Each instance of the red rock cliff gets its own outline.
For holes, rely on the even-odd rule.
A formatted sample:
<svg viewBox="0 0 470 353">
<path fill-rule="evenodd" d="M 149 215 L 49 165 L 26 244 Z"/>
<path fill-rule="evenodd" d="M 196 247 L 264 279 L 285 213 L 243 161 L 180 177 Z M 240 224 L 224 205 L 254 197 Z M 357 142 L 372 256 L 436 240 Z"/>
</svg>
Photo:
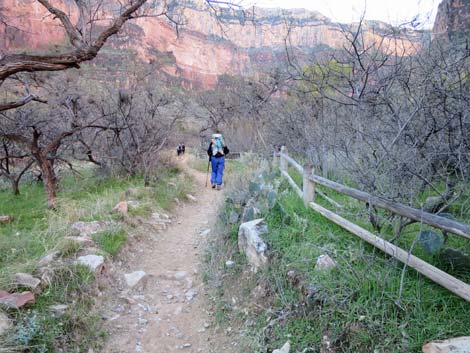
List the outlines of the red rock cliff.
<svg viewBox="0 0 470 353">
<path fill-rule="evenodd" d="M 470 34 L 470 0 L 443 0 L 439 5 L 437 14 L 433 29 L 433 38 L 443 38 L 448 40 L 452 40 L 467 36 Z"/>
<path fill-rule="evenodd" d="M 171 24 L 160 18 L 140 18 L 127 25 L 125 33 L 112 39 L 110 45 L 120 50 L 129 49 L 135 51 L 141 59 L 147 62 L 154 60 L 157 53 L 163 53 L 174 58 L 171 62 L 166 63 L 163 69 L 169 75 L 183 79 L 188 85 L 206 88 L 214 87 L 220 74 L 250 75 L 255 73 L 258 67 L 277 60 L 277 53 L 283 53 L 286 37 L 289 31 L 289 44 L 307 51 L 319 46 L 342 47 L 346 41 L 339 24 L 335 23 L 318 13 L 304 10 L 287 10 L 254 8 L 247 12 L 220 8 L 216 17 L 206 6 L 203 0 L 194 0 L 182 11 L 187 23 L 178 36 Z M 9 51 L 31 49 L 37 50 L 63 47 L 66 43 L 65 35 L 57 20 L 45 15 L 45 11 L 39 3 L 26 0 L 0 0 L 0 10 L 11 26 L 7 27 L 0 25 L 0 49 Z M 419 45 L 419 40 L 410 33 L 400 39 L 385 38 L 383 45 L 384 50 L 413 53 Z M 365 40 L 370 43 L 379 40 L 390 28 L 383 24 L 366 24 Z M 62 4 L 62 8 L 73 14 L 74 10 L 72 3 L 66 0 Z"/>
</svg>

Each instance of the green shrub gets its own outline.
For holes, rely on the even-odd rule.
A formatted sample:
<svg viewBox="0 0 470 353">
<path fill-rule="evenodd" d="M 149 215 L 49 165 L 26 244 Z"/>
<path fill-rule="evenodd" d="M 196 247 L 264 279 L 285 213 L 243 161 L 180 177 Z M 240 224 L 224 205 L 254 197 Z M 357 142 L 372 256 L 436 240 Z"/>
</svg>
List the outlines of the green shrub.
<svg viewBox="0 0 470 353">
<path fill-rule="evenodd" d="M 127 240 L 127 236 L 126 232 L 122 229 L 118 229 L 116 230 L 112 230 L 100 233 L 94 236 L 95 242 L 99 245 L 101 249 L 113 256 L 117 254 L 126 241 Z"/>
</svg>

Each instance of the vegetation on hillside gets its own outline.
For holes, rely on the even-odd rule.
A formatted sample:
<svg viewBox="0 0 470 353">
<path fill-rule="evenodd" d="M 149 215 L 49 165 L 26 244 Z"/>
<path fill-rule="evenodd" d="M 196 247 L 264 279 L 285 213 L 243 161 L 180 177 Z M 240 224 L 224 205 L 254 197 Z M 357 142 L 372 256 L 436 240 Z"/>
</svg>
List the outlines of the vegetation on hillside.
<svg viewBox="0 0 470 353">
<path fill-rule="evenodd" d="M 391 258 L 304 206 L 303 202 L 280 175 L 274 171 L 255 174 L 249 190 L 242 180 L 233 188 L 221 217 L 220 237 L 214 241 L 207 254 L 206 282 L 214 286 L 213 298 L 218 308 L 217 320 L 222 327 L 237 327 L 243 343 L 242 351 L 267 352 L 280 347 L 287 341 L 292 342 L 292 352 L 421 352 L 422 345 L 431 340 L 468 335 L 470 304 L 422 276 L 408 267 L 402 280 L 403 264 Z M 253 218 L 249 211 L 254 207 L 262 212 L 255 217 L 264 217 L 269 231 L 263 238 L 269 247 L 269 266 L 255 274 L 251 273 L 243 255 L 238 252 L 237 240 L 239 223 Z M 336 195 L 330 195 L 349 207 L 344 212 L 352 220 L 367 227 L 367 215 L 358 216 L 356 211 L 350 212 L 359 205 Z M 314 269 L 318 256 L 327 254 L 337 262 L 337 268 L 323 271 Z M 401 243 L 407 250 L 419 233 L 419 228 L 411 230 Z M 424 256 L 429 262 L 439 265 L 439 258 L 424 254 L 419 245 L 412 251 Z M 454 239 L 453 246 L 459 246 L 461 250 L 469 251 L 468 243 L 461 239 Z M 454 275 L 460 273 L 462 280 L 469 282 L 468 272 L 455 268 Z M 236 261 L 234 267 L 227 267 L 226 260 Z M 233 213 L 239 215 L 237 222 L 233 222 Z M 318 196 L 318 202 L 330 206 Z"/>
<path fill-rule="evenodd" d="M 80 175 L 65 172 L 60 175 L 60 187 L 57 197 L 57 207 L 53 210 L 47 209 L 44 203 L 44 188 L 36 182 L 23 183 L 21 195 L 14 195 L 3 185 L 0 191 L 0 214 L 13 215 L 13 220 L 10 224 L 0 225 L 0 289 L 5 290 L 21 290 L 11 281 L 15 273 L 30 273 L 42 280 L 42 292 L 37 295 L 35 304 L 24 310 L 9 309 L 5 311 L 15 324 L 12 330 L 0 339 L 0 351 L 52 352 L 60 349 L 72 352 L 86 352 L 90 348 L 99 348 L 107 334 L 101 329 L 101 317 L 99 309 L 94 307 L 95 297 L 101 290 L 99 282 L 94 281 L 94 275 L 85 267 L 75 264 L 75 258 L 86 253 L 85 247 L 64 239 L 73 233 L 70 227 L 76 221 L 99 221 L 108 224 L 105 230 L 93 235 L 97 253 L 111 260 L 119 257 L 119 253 L 133 229 L 138 226 L 132 219 L 136 217 L 149 217 L 152 212 L 172 209 L 175 198 L 185 200 L 186 194 L 191 191 L 192 183 L 178 168 L 161 160 L 161 166 L 154 174 L 155 178 L 145 188 L 143 175 L 124 177 L 108 175 L 88 164 L 79 167 Z M 129 209 L 128 216 L 112 211 L 113 207 L 121 200 L 138 201 L 138 207 Z M 45 268 L 38 267 L 38 261 L 46 255 L 54 252 L 57 258 L 52 265 Z M 58 305 L 66 305 L 60 312 L 53 308 Z"/>
</svg>

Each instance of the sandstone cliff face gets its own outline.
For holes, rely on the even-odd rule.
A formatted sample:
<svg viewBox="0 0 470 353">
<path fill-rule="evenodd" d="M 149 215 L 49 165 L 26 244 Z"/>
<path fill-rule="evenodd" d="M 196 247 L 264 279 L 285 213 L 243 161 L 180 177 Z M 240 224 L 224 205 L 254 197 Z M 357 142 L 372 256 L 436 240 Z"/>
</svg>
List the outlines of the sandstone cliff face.
<svg viewBox="0 0 470 353">
<path fill-rule="evenodd" d="M 161 59 L 162 55 L 173 59 L 167 61 L 162 69 L 166 74 L 180 79 L 189 87 L 211 88 L 215 86 L 219 75 L 253 75 L 262 67 L 280 60 L 284 51 L 287 35 L 289 44 L 309 51 L 322 45 L 340 49 L 347 42 L 342 29 L 347 27 L 333 22 L 319 13 L 303 10 L 289 10 L 253 8 L 249 11 L 245 12 L 224 8 L 219 9 L 216 16 L 210 12 L 203 0 L 193 0 L 181 11 L 187 23 L 184 28 L 177 33 L 171 24 L 161 18 L 140 18 L 127 25 L 125 32 L 113 38 L 110 44 L 113 48 L 134 51 L 143 62 L 150 62 Z M 50 16 L 45 16 L 45 11 L 39 3 L 23 0 L 0 0 L 0 6 L 3 16 L 9 19 L 10 28 L 0 25 L 0 49 L 7 51 L 29 49 L 39 50 L 43 48 L 60 50 L 67 43 L 64 32 L 57 21 Z M 413 37 L 413 33 L 407 33 L 399 39 L 386 37 L 382 43 L 382 50 L 410 54 L 419 48 L 419 37 Z M 365 24 L 366 32 L 364 38 L 367 43 L 378 42 L 387 32 L 391 33 L 391 28 L 385 24 Z M 56 0 L 68 12 L 74 14 L 73 2 Z M 354 24 L 346 28 L 354 28 Z"/>
<path fill-rule="evenodd" d="M 452 40 L 467 36 L 470 34 L 470 0 L 443 0 L 439 5 L 437 14 L 433 29 L 433 38 L 440 38 L 448 40 Z"/>
<path fill-rule="evenodd" d="M 52 16 L 45 16 L 46 13 L 42 5 L 35 1 L 15 0 L 0 0 L 0 13 L 8 26 L 4 26 L 3 22 L 0 26 L 0 49 L 4 50 L 29 48 L 36 49 L 52 46 L 65 45 L 65 40 L 64 31 L 59 25 L 58 21 L 53 20 Z M 66 10 L 70 13 L 74 13 L 75 8 L 67 6 Z"/>
<path fill-rule="evenodd" d="M 340 48 L 347 43 L 344 30 L 357 28 L 357 24 L 345 25 L 334 22 L 317 12 L 300 9 L 267 9 L 255 7 L 245 12 L 229 9 L 223 9 L 219 15 L 220 22 L 216 21 L 209 11 L 198 0 L 198 5 L 185 8 L 184 12 L 187 18 L 193 19 L 187 23 L 191 30 L 217 38 L 223 38 L 233 43 L 238 47 L 246 49 L 272 48 L 277 49 L 284 49 L 287 37 L 290 45 L 298 47 L 312 48 L 323 45 L 335 48 Z M 398 34 L 399 39 L 391 38 L 393 31 L 392 27 L 380 22 L 363 23 L 366 33 L 366 43 L 379 42 L 387 34 L 382 48 L 391 48 L 405 51 L 411 53 L 416 50 L 415 45 L 420 40 L 414 32 L 406 31 Z"/>
<path fill-rule="evenodd" d="M 134 49 L 138 51 L 141 57 L 147 60 L 152 60 L 152 48 L 157 48 L 159 51 L 171 53 L 175 58 L 175 65 L 165 68 L 166 72 L 174 76 L 182 78 L 191 84 L 199 87 L 206 88 L 214 87 L 217 82 L 217 77 L 222 74 L 238 75 L 242 73 L 245 67 L 250 67 L 250 62 L 247 53 L 238 50 L 236 46 L 230 42 L 224 43 L 215 43 L 206 35 L 188 30 L 183 30 L 177 35 L 175 29 L 165 22 L 160 19 L 140 19 L 135 22 L 143 31 L 143 35 L 140 42 L 140 45 L 136 43 Z"/>
</svg>

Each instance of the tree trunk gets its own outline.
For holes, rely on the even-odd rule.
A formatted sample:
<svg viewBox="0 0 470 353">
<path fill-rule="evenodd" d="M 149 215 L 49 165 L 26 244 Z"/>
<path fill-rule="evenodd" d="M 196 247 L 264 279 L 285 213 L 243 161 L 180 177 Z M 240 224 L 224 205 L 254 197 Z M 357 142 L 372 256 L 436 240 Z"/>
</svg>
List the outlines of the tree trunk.
<svg viewBox="0 0 470 353">
<path fill-rule="evenodd" d="M 47 208 L 54 208 L 56 198 L 57 188 L 57 180 L 53 166 L 53 162 L 46 158 L 46 159 L 40 161 L 40 166 L 45 189 L 47 204 Z"/>
<path fill-rule="evenodd" d="M 11 181 L 12 190 L 14 195 L 20 195 L 19 186 L 19 182 L 20 180 L 16 178 L 13 178 L 9 181 Z"/>
</svg>

